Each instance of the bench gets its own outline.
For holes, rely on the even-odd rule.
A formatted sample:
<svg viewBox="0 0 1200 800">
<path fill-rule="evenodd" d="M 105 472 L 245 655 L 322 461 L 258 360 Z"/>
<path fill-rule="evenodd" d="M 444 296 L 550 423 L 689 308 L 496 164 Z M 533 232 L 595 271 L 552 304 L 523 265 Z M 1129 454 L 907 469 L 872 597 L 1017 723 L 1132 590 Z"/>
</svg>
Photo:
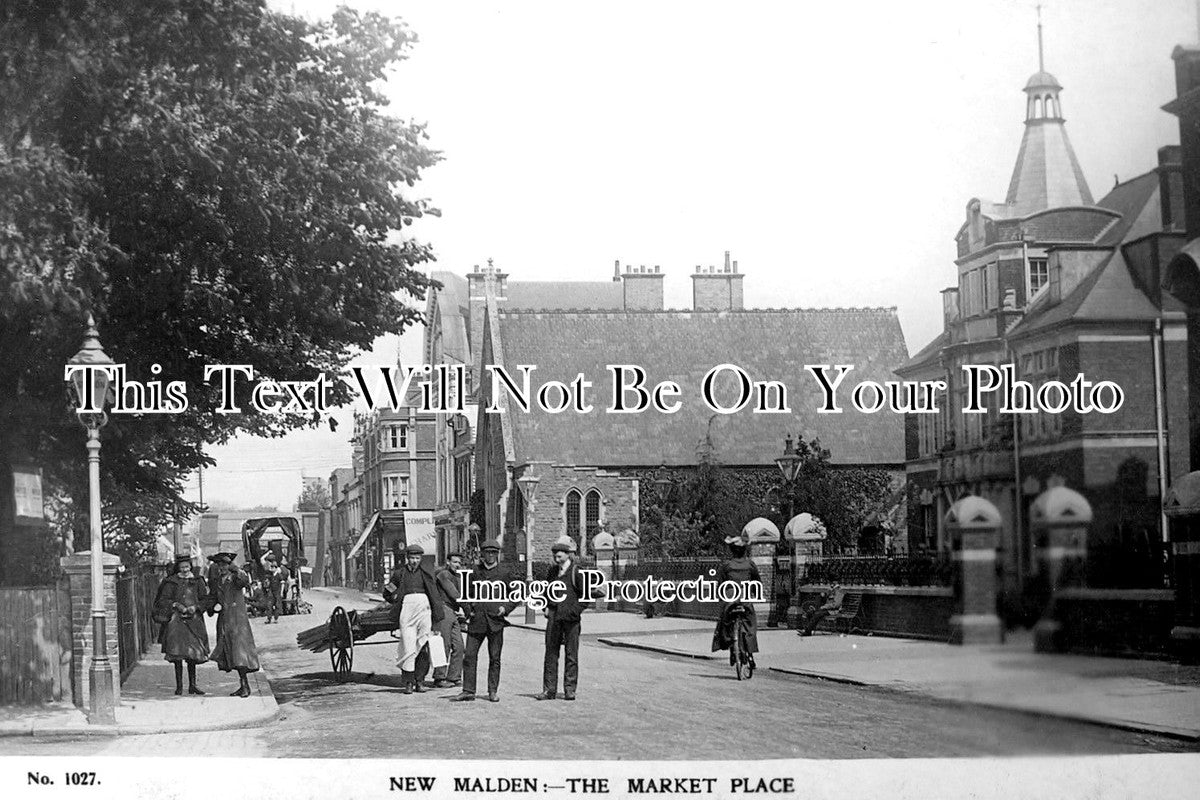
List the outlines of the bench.
<svg viewBox="0 0 1200 800">
<path fill-rule="evenodd" d="M 862 593 L 847 593 L 843 598 L 842 606 L 836 611 L 832 626 L 836 632 L 840 623 L 845 622 L 845 633 L 850 634 L 856 629 L 853 623 L 859 615 L 862 599 Z"/>
</svg>

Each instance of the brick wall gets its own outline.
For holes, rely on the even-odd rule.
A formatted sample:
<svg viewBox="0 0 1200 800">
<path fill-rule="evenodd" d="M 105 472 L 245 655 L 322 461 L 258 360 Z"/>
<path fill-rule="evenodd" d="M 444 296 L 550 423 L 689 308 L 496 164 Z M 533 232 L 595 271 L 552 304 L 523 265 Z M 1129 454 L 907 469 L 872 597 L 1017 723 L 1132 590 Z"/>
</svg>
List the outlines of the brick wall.
<svg viewBox="0 0 1200 800">
<path fill-rule="evenodd" d="M 635 479 L 595 468 L 539 465 L 537 473 L 539 480 L 533 516 L 533 542 L 534 560 L 550 560 L 550 547 L 554 541 L 567 533 L 567 513 L 566 500 L 568 492 L 576 489 L 584 499 L 592 489 L 600 492 L 600 522 L 607 531 L 615 536 L 627 528 L 638 530 L 638 483 Z M 591 541 L 584 531 L 580 551 L 585 554 L 591 554 Z M 510 512 L 509 527 L 514 530 L 522 525 L 519 514 Z M 586 502 L 581 500 L 581 527 L 585 524 Z"/>
<path fill-rule="evenodd" d="M 70 597 L 72 641 L 71 673 L 73 698 L 76 706 L 87 708 L 90 702 L 90 671 L 93 648 L 91 601 L 90 553 L 84 551 L 62 558 L 62 565 Z M 116 590 L 116 575 L 119 559 L 112 554 L 104 553 L 104 601 L 106 612 L 106 651 L 112 668 L 115 704 L 120 702 L 119 629 Z"/>
<path fill-rule="evenodd" d="M 1060 640 L 1067 649 L 1077 652 L 1114 655 L 1165 655 L 1171 652 L 1170 632 L 1174 621 L 1174 593 L 1169 590 L 1113 590 L 1081 588 L 1063 590 L 1055 594 L 1055 619 L 1062 624 Z"/>
</svg>

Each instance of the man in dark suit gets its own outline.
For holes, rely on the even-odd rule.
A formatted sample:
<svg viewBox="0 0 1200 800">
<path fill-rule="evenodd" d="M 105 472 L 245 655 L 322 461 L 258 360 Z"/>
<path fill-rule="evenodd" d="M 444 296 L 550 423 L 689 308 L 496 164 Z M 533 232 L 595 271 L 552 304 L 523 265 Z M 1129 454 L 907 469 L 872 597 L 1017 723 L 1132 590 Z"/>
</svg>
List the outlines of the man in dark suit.
<svg viewBox="0 0 1200 800">
<path fill-rule="evenodd" d="M 434 668 L 433 674 L 435 687 L 457 686 L 461 684 L 463 671 L 465 647 L 462 636 L 462 629 L 459 618 L 462 613 L 459 607 L 459 599 L 461 590 L 458 572 L 462 567 L 462 556 L 458 552 L 447 555 L 445 567 L 434 573 L 443 604 L 444 617 L 438 627 L 443 643 L 447 662 L 446 666 Z"/>
<path fill-rule="evenodd" d="M 574 559 L 575 542 L 565 535 L 551 547 L 555 563 L 545 576 L 549 585 L 546 594 L 547 601 L 543 685 L 543 692 L 535 697 L 539 700 L 550 700 L 556 697 L 557 691 L 559 648 L 565 649 L 565 661 L 563 678 L 564 700 L 574 701 L 578 680 L 578 657 L 582 602 L 586 601 L 584 581 Z M 556 596 L 563 598 L 559 602 L 551 599 Z"/>
<path fill-rule="evenodd" d="M 469 618 L 466 629 L 467 635 L 463 669 L 462 692 L 451 700 L 458 702 L 475 700 L 476 691 L 478 654 L 485 638 L 488 646 L 488 701 L 499 702 L 497 694 L 500 677 L 504 630 L 508 623 L 506 617 L 519 604 L 514 602 L 491 601 L 486 602 L 463 603 L 462 607 Z M 467 580 L 501 582 L 507 587 L 509 581 L 518 578 L 499 564 L 499 543 L 494 539 L 488 539 L 481 548 L 481 562 L 473 567 Z M 463 594 L 468 594 L 468 588 L 464 580 Z"/>
</svg>

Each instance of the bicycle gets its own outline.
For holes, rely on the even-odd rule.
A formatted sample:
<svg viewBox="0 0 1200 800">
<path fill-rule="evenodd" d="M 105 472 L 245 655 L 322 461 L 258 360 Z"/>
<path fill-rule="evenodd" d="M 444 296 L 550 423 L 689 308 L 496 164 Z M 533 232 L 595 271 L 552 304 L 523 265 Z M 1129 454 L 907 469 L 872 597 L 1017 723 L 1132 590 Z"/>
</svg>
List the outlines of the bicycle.
<svg viewBox="0 0 1200 800">
<path fill-rule="evenodd" d="M 730 642 L 731 660 L 738 680 L 748 680 L 752 677 L 755 667 L 754 659 L 749 650 L 749 633 L 750 627 L 749 616 L 754 611 L 741 603 L 732 606 L 728 609 L 727 618 L 731 633 Z"/>
</svg>

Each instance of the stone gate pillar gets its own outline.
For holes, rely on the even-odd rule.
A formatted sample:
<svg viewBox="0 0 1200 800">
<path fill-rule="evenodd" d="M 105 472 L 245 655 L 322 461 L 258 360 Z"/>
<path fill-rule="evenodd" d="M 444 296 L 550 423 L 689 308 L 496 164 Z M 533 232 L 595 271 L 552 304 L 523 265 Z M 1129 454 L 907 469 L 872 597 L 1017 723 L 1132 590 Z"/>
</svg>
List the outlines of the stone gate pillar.
<svg viewBox="0 0 1200 800">
<path fill-rule="evenodd" d="M 605 531 L 601 531 L 592 538 L 592 551 L 595 555 L 595 568 L 603 574 L 605 581 L 610 581 L 614 579 L 614 567 L 615 541 L 613 536 Z M 601 596 L 594 599 L 594 607 L 596 611 L 608 611 L 608 605 Z"/>
<path fill-rule="evenodd" d="M 996 551 L 999 543 L 1002 518 L 995 506 L 984 498 L 969 495 L 960 499 L 951 506 L 945 518 L 946 527 L 951 539 L 954 574 L 953 582 L 955 611 L 950 620 L 951 644 L 994 644 L 1002 641 L 1003 631 L 996 609 L 997 580 L 996 575 Z"/>
<path fill-rule="evenodd" d="M 791 542 L 791 590 L 786 611 L 787 626 L 794 628 L 799 627 L 800 608 L 798 602 L 798 588 L 804 584 L 809 565 L 821 561 L 823 557 L 823 544 L 828 534 L 819 519 L 808 513 L 802 513 L 792 518 L 785 527 L 783 535 L 785 540 Z"/>
<path fill-rule="evenodd" d="M 757 624 L 760 628 L 771 622 L 772 594 L 775 584 L 775 560 L 778 544 L 782 537 L 776 525 L 768 519 L 759 517 L 752 520 L 743 527 L 742 534 L 748 541 L 748 555 L 758 569 L 763 590 L 764 603 L 754 603 Z"/>
<path fill-rule="evenodd" d="M 90 551 L 80 551 L 60 559 L 60 564 L 68 582 L 71 612 L 72 646 L 72 692 L 74 704 L 86 710 L 89 706 L 90 690 L 90 670 L 92 662 L 93 642 Z M 102 554 L 104 582 L 103 592 L 106 615 L 105 633 L 107 650 L 113 675 L 114 705 L 120 705 L 120 683 L 119 633 L 120 627 L 116 595 L 116 579 L 120 560 L 118 556 L 106 552 Z"/>
<path fill-rule="evenodd" d="M 1034 628 L 1035 650 L 1039 652 L 1058 652 L 1065 648 L 1062 638 L 1062 623 L 1058 618 L 1054 596 L 1060 589 L 1084 586 L 1086 582 L 1087 530 L 1094 516 L 1090 504 L 1081 494 L 1063 485 L 1047 490 L 1037 497 L 1030 509 L 1030 522 L 1034 537 L 1035 554 L 1042 584 L 1047 594 L 1048 602 Z"/>
<path fill-rule="evenodd" d="M 1170 545 L 1172 549 L 1172 568 L 1171 581 L 1174 592 L 1174 622 L 1171 632 L 1172 649 L 1180 660 L 1188 664 L 1200 663 L 1200 471 L 1193 471 L 1174 483 L 1165 499 L 1165 511 L 1169 519 Z"/>
</svg>

